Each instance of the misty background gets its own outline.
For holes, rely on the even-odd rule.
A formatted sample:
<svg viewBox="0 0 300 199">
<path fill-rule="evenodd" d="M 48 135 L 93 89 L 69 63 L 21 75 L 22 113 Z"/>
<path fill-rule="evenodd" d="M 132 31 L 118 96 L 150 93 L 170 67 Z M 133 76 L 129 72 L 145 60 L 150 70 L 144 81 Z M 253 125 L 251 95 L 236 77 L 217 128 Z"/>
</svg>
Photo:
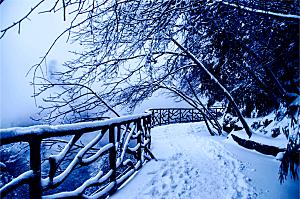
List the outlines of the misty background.
<svg viewBox="0 0 300 199">
<path fill-rule="evenodd" d="M 38 112 L 37 106 L 42 103 L 40 98 L 36 99 L 36 104 L 33 96 L 33 87 L 29 84 L 32 80 L 32 73 L 26 75 L 32 66 L 40 61 L 40 57 L 44 55 L 52 43 L 56 38 L 67 26 L 69 22 L 68 18 L 64 21 L 62 12 L 52 13 L 47 13 L 39 14 L 35 11 L 29 18 L 21 23 L 20 30 L 17 26 L 8 31 L 0 41 L 0 77 L 1 81 L 0 94 L 0 128 L 4 128 L 20 126 L 29 126 L 37 123 L 29 118 Z M 26 15 L 31 8 L 30 6 L 35 5 L 38 1 L 28 4 L 27 1 L 16 0 L 14 1 L 5 1 L 1 4 L 0 11 L 0 29 L 6 28 Z M 72 58 L 72 54 L 69 51 L 78 46 L 66 42 L 67 40 L 67 34 L 59 40 L 51 51 L 47 58 L 47 67 L 49 72 L 56 70 L 66 61 Z M 141 104 L 134 112 L 137 113 L 144 112 L 147 108 L 166 107 L 189 107 L 185 102 L 177 102 L 159 93 L 155 93 L 148 101 Z M 52 2 L 48 0 L 38 11 L 48 10 Z M 126 114 L 126 111 L 119 110 L 122 114 Z"/>
</svg>

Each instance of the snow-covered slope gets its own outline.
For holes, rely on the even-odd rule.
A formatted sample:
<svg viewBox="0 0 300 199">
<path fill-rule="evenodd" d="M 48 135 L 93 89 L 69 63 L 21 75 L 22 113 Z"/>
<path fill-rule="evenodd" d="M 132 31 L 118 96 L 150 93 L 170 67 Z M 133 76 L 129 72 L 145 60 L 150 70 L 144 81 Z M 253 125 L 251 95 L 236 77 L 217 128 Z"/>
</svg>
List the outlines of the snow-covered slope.
<svg viewBox="0 0 300 199">
<path fill-rule="evenodd" d="M 234 141 L 225 137 L 210 137 L 202 123 L 191 123 L 189 124 L 179 124 L 157 127 L 152 130 L 152 151 L 158 160 L 148 162 L 128 184 L 111 197 L 113 199 L 124 199 L 137 198 L 135 199 L 160 198 L 170 199 L 176 198 L 189 199 L 194 198 L 198 199 L 265 198 L 279 199 L 288 198 L 299 198 L 299 192 L 298 182 L 288 180 L 281 186 L 278 180 L 278 170 L 280 162 L 273 157 L 262 155 L 256 152 L 250 151 L 236 145 Z"/>
</svg>

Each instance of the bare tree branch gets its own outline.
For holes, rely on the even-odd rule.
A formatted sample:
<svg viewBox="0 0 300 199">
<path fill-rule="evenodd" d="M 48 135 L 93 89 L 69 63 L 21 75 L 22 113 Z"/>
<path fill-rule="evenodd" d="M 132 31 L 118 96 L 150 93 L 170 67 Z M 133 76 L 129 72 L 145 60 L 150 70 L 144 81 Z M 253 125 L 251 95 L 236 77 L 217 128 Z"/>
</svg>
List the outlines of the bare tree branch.
<svg viewBox="0 0 300 199">
<path fill-rule="evenodd" d="M 11 25 L 1 30 L 0 29 L 1 34 L 0 39 L 2 39 L 8 30 L 12 29 L 14 26 L 18 25 L 18 32 L 20 35 L 21 24 L 25 19 L 29 19 L 28 18 L 33 12 L 34 11 L 43 3 L 46 1 L 44 0 L 39 1 L 32 9 L 31 7 L 31 9 L 25 16 L 16 22 L 15 22 Z M 0 0 L 0 4 L 3 3 L 4 0 L 2 0 L 1 2 Z"/>
</svg>

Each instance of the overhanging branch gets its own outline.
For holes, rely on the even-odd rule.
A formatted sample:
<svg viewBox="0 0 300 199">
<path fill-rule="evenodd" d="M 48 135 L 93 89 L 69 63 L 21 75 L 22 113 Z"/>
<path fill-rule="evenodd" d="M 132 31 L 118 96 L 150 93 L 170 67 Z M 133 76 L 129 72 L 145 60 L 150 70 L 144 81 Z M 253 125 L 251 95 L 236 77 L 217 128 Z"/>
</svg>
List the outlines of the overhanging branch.
<svg viewBox="0 0 300 199">
<path fill-rule="evenodd" d="M 269 11 L 258 9 L 247 7 L 242 5 L 238 5 L 231 3 L 229 3 L 224 1 L 220 1 L 222 4 L 230 6 L 235 7 L 252 12 L 254 12 L 264 14 L 270 15 L 278 17 L 286 18 L 295 19 L 299 20 L 300 18 L 300 16 L 298 15 L 288 14 L 280 13 Z"/>
<path fill-rule="evenodd" d="M 204 65 L 200 60 L 199 60 L 189 51 L 175 40 L 174 38 L 170 37 L 168 38 L 180 49 L 185 53 L 186 53 L 189 58 L 199 67 L 203 70 L 204 70 L 207 75 L 210 76 L 211 80 L 221 89 L 227 98 L 232 104 L 241 122 L 244 127 L 246 132 L 249 137 L 249 139 L 252 135 L 252 131 L 250 127 L 248 125 L 238 107 L 235 101 L 229 92 L 216 78 Z"/>
</svg>

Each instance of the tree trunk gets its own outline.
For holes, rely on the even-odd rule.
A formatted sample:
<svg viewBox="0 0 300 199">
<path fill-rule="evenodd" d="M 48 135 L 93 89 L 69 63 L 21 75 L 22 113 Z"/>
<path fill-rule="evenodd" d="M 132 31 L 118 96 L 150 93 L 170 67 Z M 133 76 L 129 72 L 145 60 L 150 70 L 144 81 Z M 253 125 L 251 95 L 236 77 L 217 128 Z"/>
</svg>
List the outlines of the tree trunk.
<svg viewBox="0 0 300 199">
<path fill-rule="evenodd" d="M 228 91 L 216 78 L 213 74 L 209 72 L 207 68 L 189 51 L 176 41 L 175 39 L 171 38 L 170 38 L 174 43 L 177 46 L 185 53 L 186 53 L 189 58 L 194 61 L 196 65 L 204 70 L 211 78 L 223 91 L 225 95 L 229 101 L 233 106 L 246 132 L 249 137 L 250 138 L 252 134 L 252 130 L 251 129 L 248 125 L 241 113 L 235 101 L 231 95 Z"/>
</svg>

